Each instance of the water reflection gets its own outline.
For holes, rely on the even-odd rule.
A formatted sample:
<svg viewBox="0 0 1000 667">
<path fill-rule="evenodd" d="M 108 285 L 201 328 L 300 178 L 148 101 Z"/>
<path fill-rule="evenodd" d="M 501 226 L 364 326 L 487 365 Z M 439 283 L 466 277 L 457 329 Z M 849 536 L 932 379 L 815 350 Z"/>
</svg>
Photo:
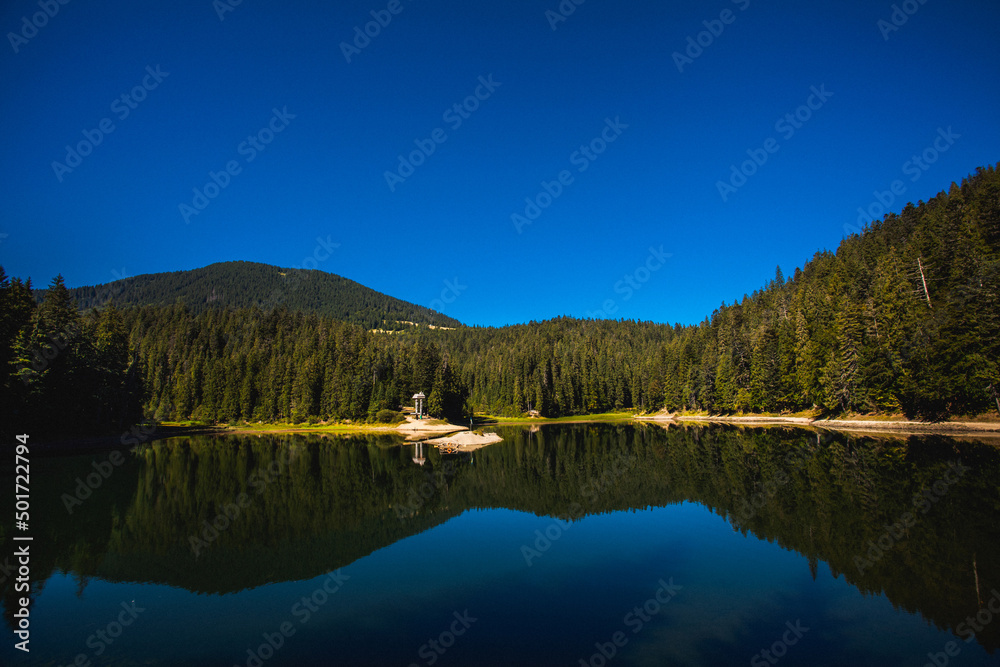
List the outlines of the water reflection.
<svg viewBox="0 0 1000 667">
<path fill-rule="evenodd" d="M 414 449 L 413 462 L 419 465 L 423 466 L 426 462 L 426 455 L 425 451 L 426 445 L 424 442 L 418 442 L 414 444 Z"/>
<path fill-rule="evenodd" d="M 468 456 L 443 454 L 431 446 L 405 444 L 390 435 L 333 439 L 299 436 L 193 437 L 153 443 L 131 453 L 126 463 L 70 513 L 64 498 L 91 469 L 93 457 L 56 457 L 37 460 L 34 512 L 44 519 L 45 536 L 36 543 L 32 561 L 35 596 L 53 572 L 74 572 L 82 592 L 92 577 L 110 581 L 163 583 L 200 593 L 227 594 L 273 582 L 308 579 L 345 566 L 377 550 L 441 524 L 469 509 L 506 508 L 573 522 L 585 516 L 693 501 L 728 519 L 734 530 L 775 542 L 808 557 L 814 578 L 822 562 L 865 594 L 885 594 L 897 608 L 919 613 L 935 625 L 960 634 L 1000 589 L 1000 491 L 1000 456 L 994 444 L 934 437 L 895 439 L 831 435 L 800 430 L 743 430 L 726 427 L 663 428 L 650 424 L 553 426 L 529 430 L 501 429 L 505 442 Z M 1000 623 L 987 623 L 974 637 L 990 650 L 1000 646 Z M 13 579 L 1 583 L 7 622 L 12 625 Z M 2 523 L 3 535 L 11 535 L 11 524 Z"/>
</svg>

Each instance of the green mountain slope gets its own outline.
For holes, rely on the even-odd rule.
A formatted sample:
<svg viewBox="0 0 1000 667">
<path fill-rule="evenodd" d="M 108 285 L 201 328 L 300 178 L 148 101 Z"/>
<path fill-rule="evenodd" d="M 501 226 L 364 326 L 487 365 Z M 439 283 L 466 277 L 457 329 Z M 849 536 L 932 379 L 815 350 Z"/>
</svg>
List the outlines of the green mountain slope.
<svg viewBox="0 0 1000 667">
<path fill-rule="evenodd" d="M 210 308 L 243 308 L 256 307 L 266 310 L 283 307 L 291 311 L 322 315 L 372 328 L 398 329 L 410 326 L 401 322 L 451 327 L 461 326 L 458 321 L 427 308 L 391 297 L 337 275 L 317 270 L 289 269 L 253 262 L 236 261 L 213 264 L 199 269 L 135 276 L 105 284 L 71 289 L 70 294 L 81 308 L 100 306 L 111 300 L 117 307 L 155 305 L 171 305 L 181 299 L 195 314 Z"/>
<path fill-rule="evenodd" d="M 0 273 L 0 356 L 10 371 L 0 386 L 0 422 L 51 434 L 56 427 L 84 434 L 100 423 L 115 431 L 136 412 L 159 420 L 252 421 L 309 421 L 374 419 L 379 411 L 406 405 L 417 390 L 427 394 L 430 413 L 464 421 L 471 410 L 507 415 L 536 410 L 548 417 L 621 409 L 750 412 L 889 413 L 930 419 L 995 413 L 1000 404 L 1000 169 L 985 167 L 927 201 L 908 205 L 842 240 L 836 252 L 820 251 L 787 278 L 780 268 L 762 288 L 714 311 L 698 325 L 564 318 L 504 327 L 449 327 L 457 322 L 332 275 L 245 263 L 218 264 L 200 270 L 140 277 L 70 293 L 56 280 L 41 306 L 34 306 L 27 284 Z M 108 298 L 127 307 L 79 316 L 72 308 L 71 296 L 84 303 Z M 413 328 L 413 335 L 394 336 L 365 329 Z M 400 321 L 444 325 L 447 329 L 401 325 Z M 52 405 L 63 406 L 60 420 L 51 420 Z"/>
</svg>

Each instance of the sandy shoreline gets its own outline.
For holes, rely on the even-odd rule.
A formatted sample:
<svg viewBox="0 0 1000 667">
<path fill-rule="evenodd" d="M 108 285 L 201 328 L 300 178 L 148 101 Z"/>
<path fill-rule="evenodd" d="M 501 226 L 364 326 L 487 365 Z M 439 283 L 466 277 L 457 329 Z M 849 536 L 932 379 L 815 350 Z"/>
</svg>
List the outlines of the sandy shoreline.
<svg viewBox="0 0 1000 667">
<path fill-rule="evenodd" d="M 444 436 L 461 437 L 454 442 L 461 447 L 480 447 L 490 443 L 461 439 L 468 437 L 477 438 L 467 427 L 450 424 L 430 424 L 423 420 L 415 420 L 411 417 L 404 424 L 379 426 L 371 425 L 343 425 L 311 427 L 291 426 L 284 428 L 259 428 L 216 426 L 185 426 L 159 425 L 134 433 L 84 438 L 59 439 L 52 441 L 35 443 L 38 452 L 43 454 L 69 451 L 80 452 L 93 452 L 119 448 L 129 449 L 136 444 L 148 443 L 166 438 L 199 435 L 253 435 L 282 434 L 347 435 L 355 433 L 400 434 L 409 442 L 434 439 L 434 444 Z M 862 432 L 904 435 L 935 434 L 1000 438 L 1000 422 L 927 422 L 896 420 L 834 419 L 815 419 L 808 417 L 681 415 L 658 414 L 646 416 L 623 416 L 622 421 L 654 422 L 665 426 L 688 423 L 720 423 L 749 426 L 789 426 L 850 432 Z M 608 420 L 588 420 L 584 415 L 570 421 L 552 422 L 542 419 L 502 424 L 508 426 L 531 425 L 535 428 L 546 423 L 604 423 Z M 485 436 L 500 438 L 494 433 Z"/>
<path fill-rule="evenodd" d="M 474 451 L 483 447 L 500 442 L 503 440 L 497 433 L 485 433 L 481 435 L 470 432 L 461 432 L 447 437 L 431 439 L 423 442 L 437 446 L 442 449 L 466 452 L 467 451 Z"/>
<path fill-rule="evenodd" d="M 452 424 L 430 424 L 425 420 L 416 420 L 407 416 L 407 421 L 391 430 L 404 434 L 409 438 L 429 435 L 430 434 L 443 434 L 467 431 L 468 427 L 454 425 Z"/>
<path fill-rule="evenodd" d="M 821 428 L 830 430 L 849 431 L 886 432 L 909 434 L 967 434 L 1000 436 L 1000 423 L 988 422 L 922 422 L 918 421 L 827 419 L 815 419 L 807 417 L 737 416 L 666 415 L 657 415 L 646 417 L 635 417 L 636 420 L 681 423 L 688 422 L 742 424 L 752 426 L 785 425 Z"/>
<path fill-rule="evenodd" d="M 495 433 L 476 434 L 467 427 L 450 424 L 429 424 L 424 420 L 415 420 L 412 416 L 407 415 L 407 422 L 398 426 L 396 430 L 405 434 L 407 441 L 419 441 L 436 446 L 440 449 L 455 452 L 460 451 L 465 452 L 474 451 L 488 445 L 503 441 L 501 437 Z M 446 436 L 428 438 L 429 435 Z"/>
</svg>

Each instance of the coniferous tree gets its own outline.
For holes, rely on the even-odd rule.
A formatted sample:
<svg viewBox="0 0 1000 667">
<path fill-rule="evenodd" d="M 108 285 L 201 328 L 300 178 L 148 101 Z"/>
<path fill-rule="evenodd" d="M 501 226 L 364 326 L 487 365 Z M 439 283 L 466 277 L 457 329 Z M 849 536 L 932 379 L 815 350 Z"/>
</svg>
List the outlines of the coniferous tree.
<svg viewBox="0 0 1000 667">
<path fill-rule="evenodd" d="M 927 202 L 907 206 L 843 240 L 836 253 L 821 251 L 787 279 L 779 267 L 764 288 L 720 308 L 696 326 L 566 318 L 506 327 L 461 327 L 446 330 L 407 325 L 395 333 L 383 333 L 364 308 L 360 319 L 257 304 L 193 309 L 177 303 L 91 309 L 79 314 L 60 276 L 35 307 L 29 285 L 0 273 L 0 355 L 8 372 L 3 381 L 5 423 L 50 425 L 55 410 L 61 429 L 105 430 L 143 415 L 159 419 L 294 421 L 373 419 L 379 410 L 409 405 L 412 394 L 423 390 L 434 413 L 461 420 L 468 409 L 518 415 L 530 408 L 550 417 L 615 409 L 791 412 L 819 406 L 832 411 L 901 411 L 908 416 L 936 417 L 996 410 L 993 392 L 1000 382 L 1000 171 L 985 168 Z M 220 271 L 213 295 L 234 289 L 236 281 Z"/>
</svg>

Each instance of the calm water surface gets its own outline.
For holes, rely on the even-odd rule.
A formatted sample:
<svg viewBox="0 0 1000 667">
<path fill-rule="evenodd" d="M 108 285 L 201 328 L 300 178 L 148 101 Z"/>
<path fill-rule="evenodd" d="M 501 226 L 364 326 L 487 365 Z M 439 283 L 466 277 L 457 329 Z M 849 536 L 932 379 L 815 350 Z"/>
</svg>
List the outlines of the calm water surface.
<svg viewBox="0 0 1000 667">
<path fill-rule="evenodd" d="M 32 461 L 32 591 L 30 656 L 14 649 L 14 579 L 0 574 L 5 624 L 0 664 L 25 665 L 414 665 L 852 665 L 1000 665 L 1000 587 L 1000 449 L 993 444 L 937 438 L 883 439 L 779 429 L 681 428 L 644 425 L 561 425 L 498 429 L 506 441 L 468 455 L 444 455 L 387 437 L 252 436 L 175 438 L 140 447 L 80 504 L 69 502 L 77 486 L 108 454 L 38 457 Z M 5 557 L 13 553 L 11 511 L 0 517 Z M 13 488 L 12 468 L 6 460 L 0 472 L 4 490 Z"/>
</svg>

